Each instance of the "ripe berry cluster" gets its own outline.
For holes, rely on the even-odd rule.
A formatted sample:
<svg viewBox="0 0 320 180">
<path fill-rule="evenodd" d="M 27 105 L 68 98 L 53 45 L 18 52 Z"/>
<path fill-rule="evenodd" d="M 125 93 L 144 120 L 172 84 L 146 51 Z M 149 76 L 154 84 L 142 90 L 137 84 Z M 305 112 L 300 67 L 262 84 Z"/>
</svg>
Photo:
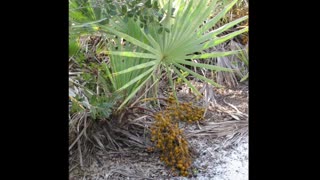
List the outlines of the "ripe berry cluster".
<svg viewBox="0 0 320 180">
<path fill-rule="evenodd" d="M 203 119 L 203 115 L 204 111 L 202 108 L 195 107 L 190 103 L 177 103 L 176 99 L 171 96 L 167 100 L 168 104 L 166 108 L 162 111 L 158 112 L 154 114 L 155 122 L 151 128 L 151 141 L 153 141 L 156 149 L 160 150 L 160 160 L 164 162 L 167 166 L 171 167 L 171 169 L 174 173 L 177 169 L 182 176 L 188 176 L 190 171 L 191 159 L 188 143 L 183 133 L 183 130 L 179 128 L 178 124 L 180 120 L 188 122 L 192 122 Z"/>
<path fill-rule="evenodd" d="M 177 103 L 177 102 L 173 96 L 170 96 L 167 100 L 168 104 L 167 108 L 164 110 L 166 114 L 169 114 L 173 120 L 178 121 L 178 120 L 183 121 L 190 123 L 201 120 L 203 119 L 204 109 L 202 108 L 193 106 L 191 102 L 187 103 Z"/>
</svg>

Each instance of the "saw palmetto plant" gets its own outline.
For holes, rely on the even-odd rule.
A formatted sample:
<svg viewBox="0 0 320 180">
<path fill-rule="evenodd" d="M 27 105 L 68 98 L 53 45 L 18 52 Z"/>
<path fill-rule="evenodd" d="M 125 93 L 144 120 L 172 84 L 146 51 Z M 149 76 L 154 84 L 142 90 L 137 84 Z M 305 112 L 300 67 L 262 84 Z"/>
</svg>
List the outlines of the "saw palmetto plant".
<svg viewBox="0 0 320 180">
<path fill-rule="evenodd" d="M 95 24 L 89 24 L 94 29 L 98 29 L 104 32 L 115 35 L 120 38 L 131 48 L 127 49 L 124 48 L 119 50 L 111 49 L 105 51 L 117 65 L 111 67 L 111 71 L 109 77 L 114 80 L 121 76 L 125 75 L 132 78 L 126 78 L 125 82 L 119 83 L 115 90 L 119 92 L 127 91 L 127 96 L 118 109 L 123 107 L 143 86 L 153 76 L 159 79 L 161 72 L 165 71 L 169 79 L 172 89 L 174 89 L 173 85 L 172 74 L 174 73 L 186 83 L 196 94 L 200 95 L 197 89 L 181 74 L 180 69 L 199 79 L 219 87 L 220 85 L 188 68 L 188 66 L 200 68 L 204 68 L 215 71 L 232 71 L 231 69 L 205 64 L 193 62 L 194 59 L 202 59 L 226 56 L 236 54 L 240 51 L 215 52 L 203 53 L 204 50 L 218 45 L 240 34 L 248 31 L 248 26 L 228 34 L 220 36 L 222 33 L 248 18 L 247 16 L 242 17 L 226 24 L 212 31 L 207 31 L 211 28 L 231 9 L 238 0 L 233 0 L 230 4 L 226 5 L 216 16 L 210 19 L 209 16 L 215 9 L 217 0 L 203 0 L 199 1 L 193 0 L 188 1 L 184 0 L 171 0 L 167 1 L 161 0 L 159 2 L 162 10 L 165 10 L 165 15 L 160 23 L 149 24 L 148 29 L 140 28 L 140 19 L 134 20 L 130 18 L 126 23 L 121 17 L 116 18 L 107 25 Z M 138 71 L 137 76 L 133 76 L 134 71 Z M 139 62 L 135 61 L 139 58 Z M 123 61 L 122 65 L 119 61 Z M 127 88 L 131 88 L 130 92 Z M 122 58 L 115 58 L 117 56 Z M 118 68 L 122 66 L 125 68 Z"/>
<path fill-rule="evenodd" d="M 140 128 L 146 126 L 127 126 L 123 126 L 136 113 L 129 111 L 135 108 L 146 109 L 135 106 L 140 97 L 151 89 L 156 90 L 157 82 L 165 83 L 169 82 L 175 98 L 175 85 L 182 82 L 188 85 L 194 94 L 201 95 L 191 81 L 189 76 L 205 82 L 217 87 L 222 87 L 217 78 L 216 82 L 213 76 L 209 77 L 204 72 L 232 72 L 237 73 L 242 66 L 232 66 L 216 63 L 216 59 L 221 59 L 227 56 L 243 58 L 243 63 L 247 65 L 247 56 L 242 55 L 243 49 L 229 49 L 219 48 L 228 41 L 248 31 L 248 26 L 237 26 L 247 20 L 248 16 L 234 18 L 230 21 L 221 21 L 240 0 L 228 0 L 228 4 L 221 5 L 220 0 L 77 0 L 69 0 L 70 23 L 69 38 L 69 70 L 71 69 L 69 80 L 71 139 L 69 149 L 74 148 L 76 143 L 80 144 L 80 138 L 87 138 L 98 144 L 101 149 L 110 148 L 115 150 L 121 147 L 121 143 L 128 145 L 145 146 L 144 141 L 140 140 L 141 134 L 136 135 L 128 132 L 133 129 L 143 132 Z M 177 102 L 168 106 L 165 110 L 154 114 L 155 124 L 151 133 L 155 139 L 155 145 L 164 153 L 163 160 L 174 169 L 178 169 L 182 175 L 189 175 L 188 170 L 191 166 L 191 155 L 188 150 L 187 140 L 178 126 L 170 126 L 182 120 L 191 123 L 203 118 L 204 109 L 194 107 L 187 103 L 181 103 Z M 85 37 L 92 39 L 99 35 L 97 43 L 92 43 L 95 48 L 86 48 L 84 41 Z M 246 80 L 247 68 L 239 73 L 241 79 Z M 91 119 L 98 119 L 97 124 L 87 124 L 87 117 Z M 87 128 L 104 135 L 97 134 L 86 135 Z M 92 152 L 84 146 L 83 152 Z M 80 155 L 82 147 L 77 147 Z M 80 132 L 79 127 L 84 127 Z M 165 158 L 169 153 L 169 159 Z M 102 59 L 96 58 L 101 55 Z M 202 71 L 202 75 L 197 73 Z M 153 95 L 158 95 L 155 91 Z M 90 141 L 81 141 L 86 143 Z"/>
</svg>

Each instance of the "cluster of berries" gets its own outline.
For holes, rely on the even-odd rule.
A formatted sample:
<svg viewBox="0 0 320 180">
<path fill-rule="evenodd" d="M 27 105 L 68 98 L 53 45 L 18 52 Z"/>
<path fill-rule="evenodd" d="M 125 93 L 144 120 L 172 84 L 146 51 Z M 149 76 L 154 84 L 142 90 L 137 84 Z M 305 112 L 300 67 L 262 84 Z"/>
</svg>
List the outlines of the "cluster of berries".
<svg viewBox="0 0 320 180">
<path fill-rule="evenodd" d="M 167 100 L 167 107 L 162 111 L 158 112 L 154 114 L 155 123 L 151 126 L 151 139 L 154 143 L 155 147 L 149 149 L 149 151 L 156 149 L 161 151 L 160 160 L 164 162 L 167 166 L 171 167 L 172 172 L 179 171 L 181 176 L 188 176 L 190 171 L 191 162 L 191 158 L 188 143 L 183 133 L 183 130 L 179 128 L 179 120 L 189 122 L 194 122 L 203 119 L 204 108 L 194 107 L 191 103 L 178 103 L 174 97 L 170 96 Z"/>
</svg>

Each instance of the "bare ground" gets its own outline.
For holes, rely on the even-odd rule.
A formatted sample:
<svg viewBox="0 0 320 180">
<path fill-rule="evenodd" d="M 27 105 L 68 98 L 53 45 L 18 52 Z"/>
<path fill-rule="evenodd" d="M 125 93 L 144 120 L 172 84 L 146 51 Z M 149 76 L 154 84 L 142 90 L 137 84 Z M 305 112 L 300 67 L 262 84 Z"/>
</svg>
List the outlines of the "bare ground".
<svg viewBox="0 0 320 180">
<path fill-rule="evenodd" d="M 198 102 L 198 105 L 206 106 L 207 110 L 205 120 L 197 124 L 190 125 L 180 124 L 184 129 L 194 156 L 192 167 L 193 174 L 189 178 L 181 177 L 174 177 L 168 168 L 160 161 L 156 152 L 151 153 L 146 152 L 144 148 L 123 148 L 121 152 L 115 151 L 98 150 L 94 152 L 93 159 L 89 161 L 82 167 L 78 164 L 70 168 L 70 180 L 87 179 L 87 180 L 128 179 L 202 179 L 225 180 L 248 180 L 248 88 L 245 84 L 234 89 L 217 89 L 204 86 L 205 87 L 201 87 L 205 98 Z M 179 100 L 186 101 L 190 101 L 190 97 L 188 94 L 188 89 L 182 87 L 178 94 Z"/>
</svg>

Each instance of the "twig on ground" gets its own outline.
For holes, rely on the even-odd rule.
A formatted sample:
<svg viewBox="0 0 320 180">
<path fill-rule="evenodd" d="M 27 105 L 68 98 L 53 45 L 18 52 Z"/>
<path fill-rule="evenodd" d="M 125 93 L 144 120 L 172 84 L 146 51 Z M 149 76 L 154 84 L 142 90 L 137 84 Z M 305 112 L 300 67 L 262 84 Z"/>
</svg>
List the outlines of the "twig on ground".
<svg viewBox="0 0 320 180">
<path fill-rule="evenodd" d="M 225 101 L 226 98 L 223 99 L 224 103 L 225 103 L 234 109 L 235 109 L 238 114 L 243 116 L 248 117 L 248 115 L 244 113 L 243 113 L 240 111 L 239 111 L 237 107 Z"/>
<path fill-rule="evenodd" d="M 69 152 L 72 148 L 77 142 L 84 133 L 85 129 L 83 129 L 76 139 L 69 147 Z"/>
<path fill-rule="evenodd" d="M 79 140 L 77 144 L 78 144 L 79 157 L 80 161 L 80 166 L 82 169 L 83 165 L 83 162 L 81 148 L 81 144 Z"/>
</svg>

